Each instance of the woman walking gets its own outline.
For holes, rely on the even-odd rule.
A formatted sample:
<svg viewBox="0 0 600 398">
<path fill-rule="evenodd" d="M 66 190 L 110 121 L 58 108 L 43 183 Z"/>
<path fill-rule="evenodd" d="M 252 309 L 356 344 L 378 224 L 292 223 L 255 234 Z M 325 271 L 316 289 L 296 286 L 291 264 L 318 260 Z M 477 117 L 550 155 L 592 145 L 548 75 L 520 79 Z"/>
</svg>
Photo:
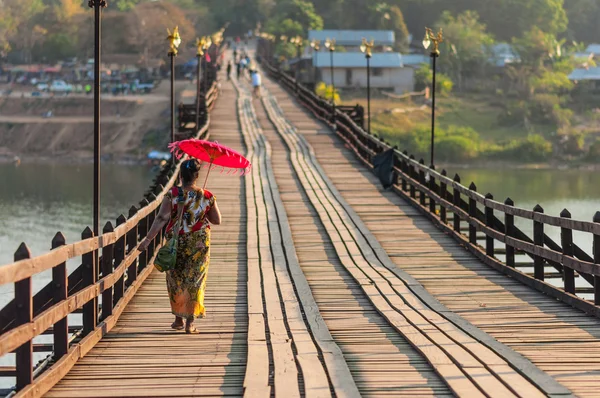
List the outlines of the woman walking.
<svg viewBox="0 0 600 398">
<path fill-rule="evenodd" d="M 183 210 L 177 248 L 176 267 L 171 271 L 167 271 L 166 277 L 172 312 L 176 316 L 171 328 L 178 330 L 185 329 L 186 333 L 199 333 L 194 324 L 194 319 L 205 317 L 204 297 L 210 258 L 210 224 L 219 225 L 221 221 L 221 215 L 214 196 L 210 191 L 198 188 L 195 184 L 199 176 L 200 164 L 197 160 L 192 159 L 182 162 L 180 174 L 182 187 L 175 187 L 165 195 L 158 214 L 147 236 L 141 243 L 139 247 L 140 252 L 146 250 L 150 242 L 163 227 L 168 223 L 166 231 L 168 240 L 172 235 L 174 227 L 178 221 L 179 206 L 183 205 Z"/>
</svg>

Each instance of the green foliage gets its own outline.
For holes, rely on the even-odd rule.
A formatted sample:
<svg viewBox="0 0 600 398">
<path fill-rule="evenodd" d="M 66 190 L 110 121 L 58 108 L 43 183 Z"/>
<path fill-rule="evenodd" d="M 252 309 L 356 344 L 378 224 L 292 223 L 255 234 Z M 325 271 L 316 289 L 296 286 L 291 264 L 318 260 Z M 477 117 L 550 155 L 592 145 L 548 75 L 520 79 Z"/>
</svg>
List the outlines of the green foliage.
<svg viewBox="0 0 600 398">
<path fill-rule="evenodd" d="M 422 90 L 426 87 L 431 87 L 433 82 L 433 72 L 428 64 L 422 64 L 415 72 L 415 86 L 417 90 Z M 451 79 L 446 75 L 437 71 L 436 76 L 436 92 L 444 96 L 448 96 L 452 91 L 454 85 Z"/>
<path fill-rule="evenodd" d="M 552 144 L 540 135 L 534 134 L 522 139 L 515 139 L 495 145 L 489 145 L 482 154 L 487 160 L 515 160 L 523 162 L 543 161 L 549 159 L 552 154 Z"/>
<path fill-rule="evenodd" d="M 315 88 L 315 93 L 319 96 L 331 102 L 332 94 L 334 99 L 335 104 L 340 104 L 340 97 L 339 93 L 337 89 L 334 91 L 333 85 L 328 85 L 323 82 L 319 82 Z"/>
<path fill-rule="evenodd" d="M 439 26 L 443 29 L 444 35 L 444 40 L 442 51 L 444 56 L 440 58 L 440 64 L 441 68 L 452 76 L 453 80 L 459 83 L 459 89 L 462 85 L 463 78 L 468 77 L 481 76 L 492 54 L 491 47 L 494 42 L 492 36 L 486 32 L 486 26 L 479 21 L 479 17 L 477 13 L 472 11 L 466 11 L 454 17 L 451 13 L 446 11 L 442 16 Z"/>
</svg>

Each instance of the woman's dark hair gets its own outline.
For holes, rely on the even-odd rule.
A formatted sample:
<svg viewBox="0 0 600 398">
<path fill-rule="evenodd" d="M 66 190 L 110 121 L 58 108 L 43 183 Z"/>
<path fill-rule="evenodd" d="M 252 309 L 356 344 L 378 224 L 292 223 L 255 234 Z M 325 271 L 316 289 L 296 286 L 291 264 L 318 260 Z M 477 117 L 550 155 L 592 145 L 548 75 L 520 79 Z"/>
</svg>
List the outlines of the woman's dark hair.
<svg viewBox="0 0 600 398">
<path fill-rule="evenodd" d="M 193 183 L 197 180 L 199 176 L 200 164 L 197 159 L 190 159 L 183 162 L 180 169 L 180 176 L 183 184 L 188 185 Z"/>
</svg>

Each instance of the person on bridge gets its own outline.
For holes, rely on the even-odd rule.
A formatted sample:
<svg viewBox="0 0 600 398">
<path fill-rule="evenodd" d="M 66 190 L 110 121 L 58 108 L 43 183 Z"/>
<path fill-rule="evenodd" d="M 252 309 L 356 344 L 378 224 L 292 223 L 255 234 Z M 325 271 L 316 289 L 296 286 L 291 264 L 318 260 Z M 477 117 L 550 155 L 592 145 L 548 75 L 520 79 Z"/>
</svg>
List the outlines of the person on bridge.
<svg viewBox="0 0 600 398">
<path fill-rule="evenodd" d="M 180 169 L 181 187 L 174 187 L 165 195 L 158 214 L 147 236 L 141 243 L 139 247 L 140 252 L 146 250 L 150 242 L 167 223 L 167 239 L 170 239 L 177 218 L 179 202 L 179 190 L 182 190 L 184 210 L 182 224 L 177 249 L 176 266 L 174 270 L 166 272 L 167 287 L 171 305 L 172 312 L 175 316 L 175 320 L 171 326 L 174 330 L 185 330 L 187 334 L 198 333 L 194 325 L 194 319 L 205 317 L 204 298 L 210 259 L 210 224 L 219 225 L 221 221 L 221 215 L 215 197 L 210 191 L 201 189 L 195 185 L 199 176 L 200 164 L 195 158 L 183 162 Z"/>
<path fill-rule="evenodd" d="M 261 77 L 258 71 L 256 70 L 251 70 L 251 78 L 253 89 L 253 94 L 255 98 L 260 98 L 261 96 Z"/>
<path fill-rule="evenodd" d="M 227 80 L 230 80 L 231 78 L 232 65 L 232 61 L 230 60 L 227 65 L 227 70 L 226 68 L 227 74 Z"/>
</svg>

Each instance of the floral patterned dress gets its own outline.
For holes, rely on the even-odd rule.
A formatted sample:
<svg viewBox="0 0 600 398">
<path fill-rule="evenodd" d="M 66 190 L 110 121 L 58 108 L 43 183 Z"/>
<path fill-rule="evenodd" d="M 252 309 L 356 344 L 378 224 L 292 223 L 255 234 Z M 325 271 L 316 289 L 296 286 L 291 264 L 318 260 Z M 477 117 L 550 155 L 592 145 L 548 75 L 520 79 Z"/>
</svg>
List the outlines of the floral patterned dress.
<svg viewBox="0 0 600 398">
<path fill-rule="evenodd" d="M 173 315 L 185 318 L 196 318 L 205 316 L 204 297 L 210 259 L 210 225 L 206 217 L 207 213 L 214 204 L 216 199 L 208 190 L 191 190 L 184 193 L 184 206 L 182 227 L 178 242 L 176 265 L 175 269 L 166 273 L 167 286 Z M 165 196 L 171 200 L 172 207 L 171 220 L 167 228 L 167 239 L 171 239 L 178 212 L 178 191 L 175 187 Z"/>
</svg>

